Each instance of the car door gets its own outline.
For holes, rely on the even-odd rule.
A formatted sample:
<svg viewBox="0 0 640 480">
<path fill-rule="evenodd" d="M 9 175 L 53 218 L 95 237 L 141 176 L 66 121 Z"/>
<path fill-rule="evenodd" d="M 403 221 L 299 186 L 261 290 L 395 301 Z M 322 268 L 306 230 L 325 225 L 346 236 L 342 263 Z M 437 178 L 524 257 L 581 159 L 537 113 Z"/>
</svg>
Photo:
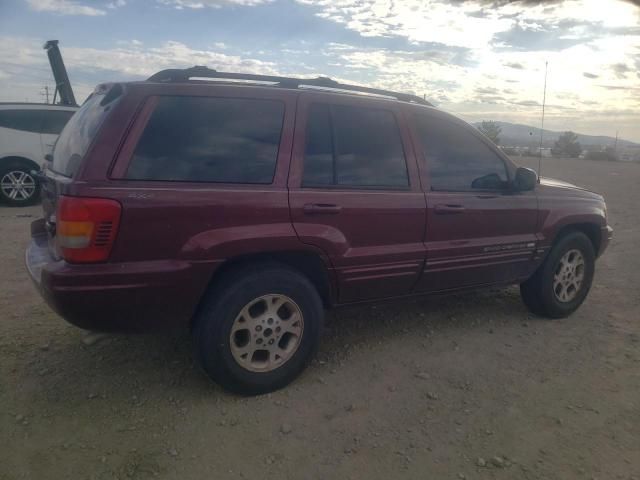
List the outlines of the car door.
<svg viewBox="0 0 640 480">
<path fill-rule="evenodd" d="M 427 221 L 425 239 L 427 254 L 425 269 L 417 290 L 435 292 L 465 287 L 515 282 L 527 274 L 536 246 L 536 234 L 538 207 L 535 191 L 517 192 L 511 187 L 510 179 L 515 168 L 503 159 L 489 141 L 471 127 L 441 114 L 424 112 L 413 115 L 412 130 L 416 143 L 427 203 Z"/>
<path fill-rule="evenodd" d="M 421 189 L 417 167 L 406 125 L 396 103 L 387 100 L 335 95 L 317 92 L 305 92 L 299 97 L 292 163 L 289 179 L 289 199 L 293 225 L 301 241 L 321 248 L 331 261 L 338 286 L 338 302 L 343 303 L 406 294 L 412 290 L 423 268 L 425 253 L 423 239 L 425 224 L 425 199 Z"/>
<path fill-rule="evenodd" d="M 3 151 L 0 153 L 4 156 L 17 156 L 24 157 L 40 164 L 43 159 L 42 148 L 40 138 L 40 133 L 42 125 L 42 110 L 35 109 L 28 105 L 16 105 L 16 107 L 11 107 L 0 111 L 0 127 L 4 129 L 3 138 L 7 140 L 0 145 Z"/>
</svg>

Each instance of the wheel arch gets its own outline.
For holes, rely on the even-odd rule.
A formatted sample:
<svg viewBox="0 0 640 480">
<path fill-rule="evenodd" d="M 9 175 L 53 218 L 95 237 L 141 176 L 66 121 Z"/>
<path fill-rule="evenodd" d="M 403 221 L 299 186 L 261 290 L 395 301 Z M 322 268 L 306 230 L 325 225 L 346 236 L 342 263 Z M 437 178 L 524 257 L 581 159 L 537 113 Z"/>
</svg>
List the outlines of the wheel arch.
<svg viewBox="0 0 640 480">
<path fill-rule="evenodd" d="M 12 164 L 12 162 L 25 164 L 37 170 L 41 170 L 41 166 L 33 160 L 26 157 L 19 156 L 15 155 L 11 155 L 0 158 L 0 168 L 3 168 L 5 165 Z"/>
<path fill-rule="evenodd" d="M 577 223 L 570 223 L 561 227 L 556 234 L 552 243 L 553 246 L 566 235 L 572 232 L 580 232 L 586 235 L 590 241 L 594 249 L 596 256 L 599 254 L 601 243 L 601 228 L 598 224 L 591 222 L 581 222 Z"/>
<path fill-rule="evenodd" d="M 329 266 L 328 260 L 324 259 L 319 253 L 301 250 L 290 250 L 288 251 L 278 251 L 255 253 L 240 255 L 227 259 L 214 272 L 209 283 L 210 288 L 214 288 L 232 273 L 244 268 L 252 267 L 256 265 L 274 263 L 283 265 L 297 271 L 309 279 L 318 292 L 325 307 L 333 305 L 337 297 L 336 289 Z"/>
</svg>

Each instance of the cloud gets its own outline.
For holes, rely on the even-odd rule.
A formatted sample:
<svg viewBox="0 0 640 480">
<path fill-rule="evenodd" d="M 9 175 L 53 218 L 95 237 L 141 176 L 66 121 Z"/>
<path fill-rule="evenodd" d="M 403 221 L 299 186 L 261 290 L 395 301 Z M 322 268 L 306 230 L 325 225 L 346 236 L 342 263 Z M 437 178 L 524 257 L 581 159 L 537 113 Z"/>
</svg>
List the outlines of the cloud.
<svg viewBox="0 0 640 480">
<path fill-rule="evenodd" d="M 170 41 L 158 46 L 143 48 L 139 42 L 133 41 L 108 49 L 65 46 L 63 56 L 74 90 L 79 83 L 84 85 L 77 97 L 79 101 L 89 93 L 96 84 L 111 81 L 126 81 L 143 79 L 162 69 L 169 68 L 182 68 L 198 65 L 206 65 L 216 69 L 235 72 L 277 74 L 275 64 L 257 59 L 211 51 L 193 49 L 180 42 Z M 10 37 L 0 37 L 0 58 L 11 59 L 3 64 L 3 71 L 8 75 L 0 81 L 0 96 L 7 100 L 25 97 L 22 93 L 28 84 L 32 92 L 37 84 L 37 91 L 45 84 L 52 84 L 53 80 L 46 56 L 41 48 L 39 39 L 33 39 Z"/>
<path fill-rule="evenodd" d="M 99 16 L 107 14 L 105 10 L 81 4 L 72 0 L 26 0 L 32 10 L 40 12 L 50 12 L 61 15 L 68 15 Z"/>
<path fill-rule="evenodd" d="M 227 6 L 254 6 L 267 3 L 270 3 L 275 0 L 157 0 L 159 3 L 179 9 L 186 9 L 221 8 Z"/>
<path fill-rule="evenodd" d="M 426 96 L 444 109 L 465 116 L 500 119 L 519 116 L 525 121 L 541 100 L 546 60 L 549 64 L 547 99 L 550 121 L 580 122 L 584 111 L 640 107 L 637 92 L 640 64 L 640 10 L 629 2 L 609 0 L 603 16 L 602 0 L 567 0 L 559 2 L 486 0 L 293 0 L 303 6 L 294 6 L 301 23 L 294 29 L 281 30 L 257 44 L 241 29 L 230 34 L 224 29 L 195 48 L 183 39 L 192 37 L 177 26 L 164 36 L 180 41 L 156 43 L 142 31 L 135 35 L 146 43 L 133 42 L 134 35 L 119 37 L 130 40 L 119 42 L 112 38 L 111 48 L 87 48 L 88 43 L 65 41 L 63 54 L 74 86 L 88 89 L 100 81 L 142 79 L 160 69 L 204 64 L 222 70 L 310 77 L 324 75 L 347 82 Z M 0 39 L 0 58 L 6 59 L 1 68 L 6 77 L 0 80 L 0 97 L 24 99 L 22 78 L 31 75 L 36 93 L 51 76 L 39 39 L 20 39 L 7 44 Z M 175 22 L 183 16 L 178 10 L 194 9 L 211 20 L 212 29 L 221 19 L 219 8 L 229 8 L 226 14 L 242 16 L 245 28 L 280 10 L 287 0 L 268 6 L 277 0 L 153 0 L 152 5 L 161 5 L 168 22 Z M 110 13 L 108 6 L 119 6 L 122 0 L 28 0 L 35 4 L 87 6 Z"/>
<path fill-rule="evenodd" d="M 617 78 L 623 79 L 626 78 L 626 74 L 631 71 L 631 70 L 626 63 L 616 63 L 611 66 L 611 70 L 613 71 Z"/>
<path fill-rule="evenodd" d="M 448 2 L 441 0 L 406 0 L 395 2 L 383 0 L 295 0 L 300 3 L 313 8 L 317 16 L 340 24 L 364 37 L 402 37 L 411 42 L 420 43 L 434 43 L 471 48 L 489 41 L 495 32 L 508 29 L 512 21 L 498 18 L 495 14 L 478 14 L 479 6 L 477 2 Z"/>
<path fill-rule="evenodd" d="M 632 87 L 621 85 L 600 84 L 598 87 L 603 88 L 607 90 L 618 90 L 627 91 L 640 90 L 640 87 Z"/>
<path fill-rule="evenodd" d="M 533 106 L 539 106 L 541 105 L 538 101 L 528 100 L 524 100 L 526 101 L 522 101 L 512 102 L 516 105 L 532 107 Z"/>
<path fill-rule="evenodd" d="M 568 47 L 589 39 L 598 38 L 615 28 L 621 34 L 637 31 L 638 11 L 631 3 L 616 0 L 608 0 L 606 15 L 602 15 L 602 0 L 572 0 L 560 1 L 524 0 L 519 1 L 503 0 L 488 1 L 484 0 L 451 1 L 443 0 L 406 0 L 391 2 L 384 0 L 295 0 L 314 9 L 317 16 L 340 24 L 364 37 L 402 37 L 414 43 L 430 42 L 473 48 L 480 48 L 492 42 L 527 50 L 531 47 L 556 50 Z"/>
<path fill-rule="evenodd" d="M 499 93 L 499 90 L 495 88 L 491 87 L 486 87 L 482 88 L 476 88 L 475 91 L 476 93 L 481 94 L 495 94 Z"/>
<path fill-rule="evenodd" d="M 126 0 L 115 0 L 105 5 L 110 9 L 114 9 L 124 7 L 126 4 Z"/>
</svg>

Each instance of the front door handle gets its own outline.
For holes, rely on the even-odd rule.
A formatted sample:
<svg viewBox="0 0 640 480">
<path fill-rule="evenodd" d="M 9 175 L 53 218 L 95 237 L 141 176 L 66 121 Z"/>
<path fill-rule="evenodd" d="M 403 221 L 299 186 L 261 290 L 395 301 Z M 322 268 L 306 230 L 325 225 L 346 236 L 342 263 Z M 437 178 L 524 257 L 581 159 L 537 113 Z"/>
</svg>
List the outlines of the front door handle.
<svg viewBox="0 0 640 480">
<path fill-rule="evenodd" d="M 454 204 L 437 204 L 434 208 L 436 214 L 457 214 L 464 213 L 465 209 L 464 205 Z"/>
<path fill-rule="evenodd" d="M 339 205 L 334 204 L 314 203 L 310 203 L 303 206 L 303 210 L 305 214 L 336 214 L 340 213 L 341 209 Z"/>
</svg>

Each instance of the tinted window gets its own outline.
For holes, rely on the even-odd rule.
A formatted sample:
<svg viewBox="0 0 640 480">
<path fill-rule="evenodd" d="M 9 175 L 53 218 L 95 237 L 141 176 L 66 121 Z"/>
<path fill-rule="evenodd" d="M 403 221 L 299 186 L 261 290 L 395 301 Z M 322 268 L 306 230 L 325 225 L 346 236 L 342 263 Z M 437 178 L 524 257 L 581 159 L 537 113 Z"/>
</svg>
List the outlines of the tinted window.
<svg viewBox="0 0 640 480">
<path fill-rule="evenodd" d="M 284 113 L 284 104 L 278 101 L 234 98 L 161 97 L 138 143 L 126 176 L 133 179 L 242 183 L 271 183 L 275 169 Z"/>
<path fill-rule="evenodd" d="M 108 113 L 112 109 L 113 103 L 105 106 L 100 104 L 105 94 L 94 94 L 89 97 L 78 111 L 69 120 L 59 136 L 54 149 L 52 169 L 63 175 L 72 176 L 75 172 Z"/>
<path fill-rule="evenodd" d="M 306 138 L 304 164 L 303 185 L 331 185 L 336 183 L 334 164 L 333 147 L 330 119 L 329 106 L 325 104 L 312 104 L 310 109 L 306 131 Z"/>
<path fill-rule="evenodd" d="M 417 116 L 416 120 L 419 136 L 425 153 L 426 163 L 430 176 L 432 190 L 447 191 L 488 190 L 498 190 L 506 187 L 508 178 L 505 165 L 501 158 L 494 152 L 481 140 L 472 133 L 464 128 L 450 121 L 422 116 Z"/>
<path fill-rule="evenodd" d="M 355 186 L 408 187 L 408 178 L 403 148 L 399 130 L 392 112 L 382 109 L 351 107 L 351 106 L 315 104 L 311 106 L 308 120 L 303 181 L 305 186 L 336 184 L 334 185 Z"/>
<path fill-rule="evenodd" d="M 42 111 L 42 125 L 41 132 L 45 134 L 53 134 L 58 135 L 62 130 L 73 114 L 73 111 L 50 111 Z"/>
<path fill-rule="evenodd" d="M 27 109 L 23 110 L 0 110 L 0 127 L 23 131 L 35 133 L 39 133 L 41 129 L 43 115 L 44 111 L 36 110 Z"/>
</svg>

